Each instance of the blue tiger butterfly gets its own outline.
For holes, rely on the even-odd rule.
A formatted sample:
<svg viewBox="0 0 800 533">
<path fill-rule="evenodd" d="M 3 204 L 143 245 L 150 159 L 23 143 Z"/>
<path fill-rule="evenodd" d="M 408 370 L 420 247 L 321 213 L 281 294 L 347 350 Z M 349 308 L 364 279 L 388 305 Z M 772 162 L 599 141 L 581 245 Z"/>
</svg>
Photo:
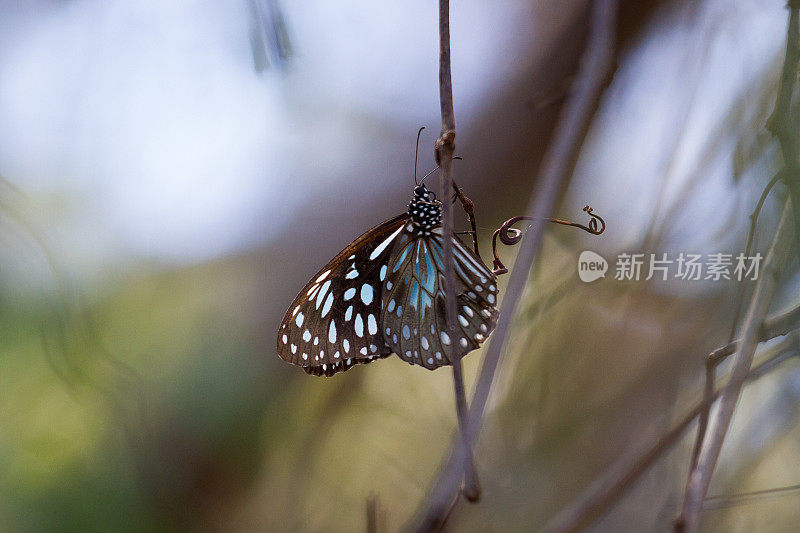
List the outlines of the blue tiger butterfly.
<svg viewBox="0 0 800 533">
<path fill-rule="evenodd" d="M 456 235 L 452 235 L 457 309 L 457 337 L 451 339 L 445 317 L 445 281 L 443 253 L 442 205 L 431 190 L 421 184 L 416 186 L 407 211 L 369 230 L 342 250 L 306 284 L 289 307 L 278 330 L 277 349 L 281 358 L 313 375 L 327 376 L 395 354 L 405 361 L 431 370 L 451 364 L 451 351 L 459 358 L 480 346 L 495 327 L 498 315 L 496 275 Z"/>
</svg>

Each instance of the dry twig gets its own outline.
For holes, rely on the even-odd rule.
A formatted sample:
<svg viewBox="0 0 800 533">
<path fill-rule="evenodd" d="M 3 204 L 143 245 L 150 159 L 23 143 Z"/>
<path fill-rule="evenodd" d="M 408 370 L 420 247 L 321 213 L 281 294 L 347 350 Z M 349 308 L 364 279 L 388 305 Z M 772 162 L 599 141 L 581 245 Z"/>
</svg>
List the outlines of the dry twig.
<svg viewBox="0 0 800 533">
<path fill-rule="evenodd" d="M 587 489 L 584 494 L 575 500 L 544 527 L 542 531 L 549 533 L 559 533 L 577 531 L 588 526 L 610 508 L 643 473 L 648 470 L 653 463 L 674 445 L 704 409 L 721 395 L 721 389 L 717 389 L 706 399 L 701 400 L 684 414 L 670 430 L 658 437 L 656 441 L 644 446 L 638 451 L 609 469 L 610 473 Z M 747 377 L 747 381 L 754 381 L 790 358 L 800 356 L 800 334 L 794 332 L 779 344 L 767 350 L 759 357 L 759 361 L 750 371 Z"/>
<path fill-rule="evenodd" d="M 563 110 L 551 144 L 545 156 L 538 182 L 539 186 L 526 214 L 537 220 L 548 217 L 570 177 L 585 135 L 598 104 L 601 93 L 614 64 L 616 37 L 617 0 L 595 0 L 589 19 L 591 23 L 586 49 L 582 58 L 571 96 Z M 541 243 L 543 226 L 534 224 L 521 245 L 502 305 L 498 324 L 492 336 L 476 386 L 470 410 L 470 426 L 478 431 L 488 397 L 513 318 Z M 426 531 L 439 529 L 442 525 L 460 478 L 460 471 L 466 451 L 458 438 L 454 439 L 449 458 L 439 472 L 431 492 L 417 515 L 417 530 Z"/>
<path fill-rule="evenodd" d="M 737 350 L 730 378 L 722 394 L 719 407 L 713 419 L 707 444 L 704 445 L 699 457 L 697 466 L 692 472 L 687 484 L 682 516 L 676 523 L 676 528 L 692 532 L 698 530 L 703 501 L 707 493 L 711 478 L 745 380 L 749 372 L 755 350 L 759 341 L 760 331 L 778 284 L 778 280 L 789 252 L 790 234 L 792 229 L 790 201 L 785 207 L 770 249 L 766 256 L 763 271 L 754 291 L 743 325 L 742 339 Z"/>
<path fill-rule="evenodd" d="M 454 270 L 452 242 L 450 237 L 453 233 L 453 205 L 448 200 L 453 185 L 452 164 L 455 147 L 455 123 L 452 90 L 450 56 L 449 0 L 439 0 L 439 29 L 440 39 L 439 72 L 441 114 L 442 122 L 441 133 L 435 144 L 436 161 L 440 169 L 440 182 L 443 211 L 443 258 L 445 265 L 445 284 L 446 322 L 451 339 L 457 339 L 456 328 L 456 298 L 454 284 L 455 275 Z M 456 408 L 464 450 L 463 458 L 464 480 L 463 494 L 470 501 L 478 501 L 480 497 L 480 487 L 472 455 L 472 438 L 461 363 L 455 344 L 451 344 L 449 358 L 452 363 Z"/>
<path fill-rule="evenodd" d="M 785 183 L 792 199 L 786 209 L 791 205 L 794 215 L 794 225 L 800 230 L 800 161 L 798 157 L 800 138 L 795 131 L 798 117 L 796 106 L 792 102 L 797 82 L 797 66 L 800 59 L 800 26 L 798 13 L 799 1 L 791 0 L 785 58 L 774 110 L 766 126 L 778 140 L 783 158 L 783 168 L 770 182 L 763 192 L 750 221 L 751 225 L 746 248 L 748 255 L 752 244 L 757 217 L 768 193 L 780 178 Z M 738 394 L 735 398 L 726 396 L 722 403 L 727 411 L 718 413 L 717 419 L 722 424 L 714 430 L 718 431 L 707 448 L 706 464 L 700 464 L 709 417 L 709 407 L 701 413 L 695 445 L 692 457 L 682 513 L 675 523 L 675 529 L 688 528 L 691 532 L 698 527 L 703 500 L 730 420 L 724 417 L 732 416 Z M 714 358 L 708 358 L 706 364 L 706 396 L 713 388 L 715 367 Z M 742 307 L 744 285 L 739 295 L 739 301 L 731 332 L 732 340 Z M 742 345 L 736 363 L 749 365 L 746 345 Z M 751 335 L 756 343 L 760 332 L 754 330 Z M 795 236 L 796 242 L 800 242 L 800 231 L 796 231 Z M 756 303 L 755 296 L 751 301 L 751 311 Z M 753 327 L 760 328 L 760 320 L 756 317 L 757 322 Z M 770 298 L 763 304 L 768 308 Z"/>
</svg>

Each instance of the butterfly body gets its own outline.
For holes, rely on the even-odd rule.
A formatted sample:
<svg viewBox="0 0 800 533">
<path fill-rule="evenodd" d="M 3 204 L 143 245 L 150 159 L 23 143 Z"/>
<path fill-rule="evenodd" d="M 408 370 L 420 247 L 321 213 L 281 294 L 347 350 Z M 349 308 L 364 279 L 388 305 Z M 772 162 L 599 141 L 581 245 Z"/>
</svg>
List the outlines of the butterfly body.
<svg viewBox="0 0 800 533">
<path fill-rule="evenodd" d="M 441 222 L 441 204 L 425 185 L 418 185 L 407 211 L 371 229 L 350 244 L 315 275 L 300 292 L 287 311 L 278 332 L 278 353 L 286 361 L 301 366 L 309 374 L 330 376 L 358 364 L 365 364 L 394 353 L 407 362 L 432 369 L 451 364 L 451 349 L 461 356 L 478 347 L 494 328 L 497 316 L 496 299 L 497 295 L 496 278 L 480 259 L 455 236 L 451 235 L 455 265 L 457 309 L 457 338 L 451 339 L 445 316 L 443 241 Z"/>
</svg>

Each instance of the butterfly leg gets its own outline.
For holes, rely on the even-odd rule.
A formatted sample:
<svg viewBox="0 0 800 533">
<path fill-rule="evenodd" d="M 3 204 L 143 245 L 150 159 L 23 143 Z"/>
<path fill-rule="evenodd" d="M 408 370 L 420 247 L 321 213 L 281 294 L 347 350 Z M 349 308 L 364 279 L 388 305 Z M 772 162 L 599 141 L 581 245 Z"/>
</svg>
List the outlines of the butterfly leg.
<svg viewBox="0 0 800 533">
<path fill-rule="evenodd" d="M 474 213 L 474 203 L 464 194 L 462 189 L 453 182 L 453 187 L 455 196 L 461 203 L 463 208 L 469 219 L 471 230 L 470 234 L 472 235 L 474 253 L 480 258 L 480 255 L 478 245 L 476 223 Z"/>
</svg>

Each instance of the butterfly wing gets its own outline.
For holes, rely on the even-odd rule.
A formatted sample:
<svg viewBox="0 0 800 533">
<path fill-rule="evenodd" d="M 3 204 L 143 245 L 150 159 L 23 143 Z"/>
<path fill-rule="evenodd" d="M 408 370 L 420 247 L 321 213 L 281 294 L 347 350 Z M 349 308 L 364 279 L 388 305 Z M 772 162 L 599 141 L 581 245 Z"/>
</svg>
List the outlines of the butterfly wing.
<svg viewBox="0 0 800 533">
<path fill-rule="evenodd" d="M 402 214 L 373 228 L 351 243 L 318 272 L 296 297 L 287 311 L 278 330 L 277 350 L 283 360 L 303 367 L 308 374 L 330 376 L 340 371 L 344 371 L 356 364 L 363 364 L 390 355 L 392 350 L 384 341 L 380 326 L 382 294 L 381 286 L 387 272 L 389 259 L 397 239 L 404 231 L 408 214 Z"/>
<path fill-rule="evenodd" d="M 441 227 L 428 236 L 414 237 L 410 231 L 403 232 L 395 243 L 382 289 L 383 301 L 382 323 L 384 338 L 391 350 L 407 362 L 431 369 L 451 364 L 450 351 L 453 347 L 461 357 L 478 347 L 495 327 L 497 318 L 497 284 L 495 275 L 485 266 L 481 260 L 456 237 L 452 237 L 456 279 L 454 285 L 457 295 L 457 339 L 451 339 L 445 318 L 445 279 Z"/>
</svg>

